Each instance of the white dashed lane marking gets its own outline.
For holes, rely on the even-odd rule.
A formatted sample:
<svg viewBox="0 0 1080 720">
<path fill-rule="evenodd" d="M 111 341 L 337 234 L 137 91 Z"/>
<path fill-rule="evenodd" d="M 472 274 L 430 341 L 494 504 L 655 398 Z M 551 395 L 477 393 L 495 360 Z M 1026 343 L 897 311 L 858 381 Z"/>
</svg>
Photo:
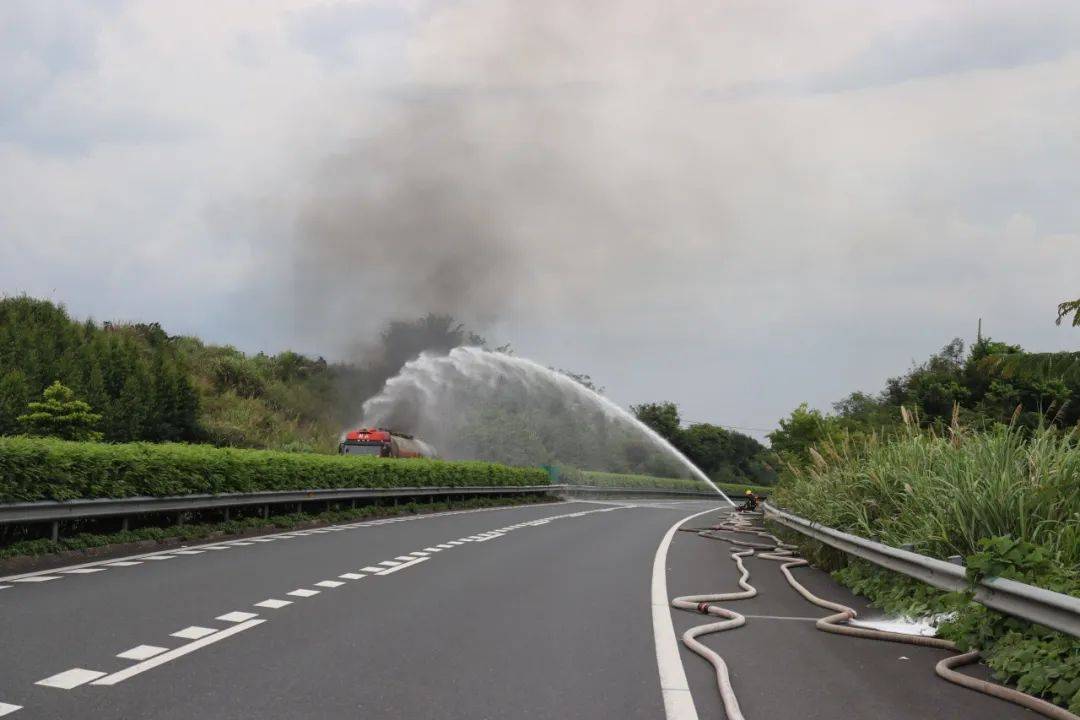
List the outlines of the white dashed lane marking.
<svg viewBox="0 0 1080 720">
<path fill-rule="evenodd" d="M 278 609 L 292 604 L 292 601 L 288 601 L 275 599 L 268 599 L 254 604 L 254 606 L 272 609 Z"/>
<path fill-rule="evenodd" d="M 13 588 L 12 587 L 14 586 L 6 585 L 0 585 L 0 590 Z"/>
<path fill-rule="evenodd" d="M 345 573 L 338 576 L 339 577 L 348 580 L 355 580 L 362 579 L 366 575 L 358 573 Z"/>
<path fill-rule="evenodd" d="M 65 570 L 59 571 L 63 574 L 90 574 L 105 571 L 106 568 L 98 567 L 96 568 L 78 568 L 69 570 Z"/>
<path fill-rule="evenodd" d="M 400 564 L 399 562 L 393 561 L 383 561 L 378 564 L 389 567 L 392 567 Z"/>
<path fill-rule="evenodd" d="M 156 561 L 161 560 L 167 560 L 176 559 L 171 555 L 153 555 L 151 556 L 147 556 L 143 559 L 148 560 Z"/>
<path fill-rule="evenodd" d="M 288 592 L 287 595 L 304 598 L 310 597 L 320 593 L 320 591 L 300 588 L 293 591 Z"/>
<path fill-rule="evenodd" d="M 137 566 L 143 563 L 140 561 L 117 561 L 115 562 L 107 563 L 107 567 L 124 567 Z"/>
<path fill-rule="evenodd" d="M 408 562 L 396 565 L 396 566 L 382 571 L 377 574 L 381 575 L 388 575 L 399 571 L 420 563 L 430 560 L 427 556 L 420 558 L 416 558 Z"/>
<path fill-rule="evenodd" d="M 93 685 L 114 685 L 136 675 L 223 639 L 265 622 L 263 619 L 254 619 L 233 626 L 161 654 L 115 673 L 102 677 L 103 673 L 97 675 L 100 679 L 94 680 Z"/>
<path fill-rule="evenodd" d="M 38 583 L 47 582 L 53 580 L 60 579 L 60 576 L 38 575 L 40 576 L 34 576 L 23 578 L 19 578 L 12 581 L 12 582 L 25 583 Z"/>
<path fill-rule="evenodd" d="M 97 678 L 103 677 L 107 673 L 79 668 L 74 668 L 36 682 L 35 684 L 42 686 L 68 690 L 75 688 Z"/>
<path fill-rule="evenodd" d="M 191 626 L 171 634 L 174 637 L 194 640 L 199 639 L 217 632 L 215 629 L 196 626 Z"/>
<path fill-rule="evenodd" d="M 149 645 L 140 645 L 116 655 L 120 658 L 141 661 L 164 652 L 168 649 L 166 648 Z"/>
<path fill-rule="evenodd" d="M 258 616 L 254 613 L 235 611 L 220 616 L 219 615 L 216 619 L 221 621 L 239 623 L 240 622 L 244 622 Z"/>
<path fill-rule="evenodd" d="M 314 584 L 319 587 L 330 588 L 336 588 L 341 586 L 346 583 L 339 581 L 327 580 L 318 582 Z"/>
<path fill-rule="evenodd" d="M 409 553 L 409 555 L 420 557 L 425 556 L 429 554 L 428 552 L 418 551 L 414 551 L 416 552 Z"/>
<path fill-rule="evenodd" d="M 202 554 L 205 551 L 201 550 L 176 550 L 171 552 L 171 554 L 176 555 L 184 555 L 182 556 Z"/>
<path fill-rule="evenodd" d="M 22 708 L 22 706 L 5 703 L 0 703 L 0 716 L 7 715 L 16 711 Z"/>
<path fill-rule="evenodd" d="M 442 549 L 449 549 L 454 546 L 448 544 L 442 544 L 435 546 Z"/>
<path fill-rule="evenodd" d="M 386 568 L 372 566 L 368 566 L 360 569 L 361 571 L 369 573 L 376 573 L 380 572 Z"/>
</svg>

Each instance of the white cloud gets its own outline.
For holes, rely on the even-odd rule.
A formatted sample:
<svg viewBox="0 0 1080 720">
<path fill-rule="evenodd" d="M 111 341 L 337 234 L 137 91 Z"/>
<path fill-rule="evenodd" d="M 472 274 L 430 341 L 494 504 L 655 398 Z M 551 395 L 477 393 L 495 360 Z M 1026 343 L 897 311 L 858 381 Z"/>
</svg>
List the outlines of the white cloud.
<svg viewBox="0 0 1080 720">
<path fill-rule="evenodd" d="M 330 253 L 336 279 L 313 293 L 298 259 L 310 259 L 320 243 L 298 219 L 331 196 L 339 208 L 431 182 L 474 227 L 492 235 L 487 257 L 506 259 L 470 278 L 470 299 L 451 309 L 491 320 L 488 332 L 551 364 L 591 372 L 620 402 L 667 398 L 682 401 L 689 417 L 759 427 L 806 399 L 821 406 L 855 388 L 871 389 L 983 319 L 992 334 L 1037 348 L 1076 347 L 1075 334 L 1053 326 L 1053 306 L 1079 293 L 1080 223 L 1075 78 L 1080 70 L 1078 15 L 1069 3 L 889 3 L 653 2 L 472 0 L 448 3 L 236 2 L 208 4 L 123 3 L 105 7 L 5 3 L 0 68 L 0 289 L 58 298 L 80 314 L 160 320 L 174 331 L 198 332 L 247 347 L 332 352 L 383 315 L 423 310 L 426 281 L 362 267 L 378 254 Z M 336 240 L 394 243 L 393 226 L 345 213 Z M 370 320 L 357 319 L 356 302 L 380 308 Z M 439 238 L 438 224 L 417 226 Z"/>
</svg>

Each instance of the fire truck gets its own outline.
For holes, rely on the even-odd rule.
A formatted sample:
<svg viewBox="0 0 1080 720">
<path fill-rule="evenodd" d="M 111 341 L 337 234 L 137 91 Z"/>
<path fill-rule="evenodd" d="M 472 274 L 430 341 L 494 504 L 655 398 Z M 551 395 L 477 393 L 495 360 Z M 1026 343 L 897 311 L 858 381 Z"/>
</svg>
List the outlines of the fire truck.
<svg viewBox="0 0 1080 720">
<path fill-rule="evenodd" d="M 391 458 L 410 458 L 414 457 L 437 458 L 437 453 L 430 445 L 410 435 L 380 428 L 362 428 L 346 432 L 344 439 L 339 445 L 339 453 L 347 455 L 364 455 Z"/>
</svg>

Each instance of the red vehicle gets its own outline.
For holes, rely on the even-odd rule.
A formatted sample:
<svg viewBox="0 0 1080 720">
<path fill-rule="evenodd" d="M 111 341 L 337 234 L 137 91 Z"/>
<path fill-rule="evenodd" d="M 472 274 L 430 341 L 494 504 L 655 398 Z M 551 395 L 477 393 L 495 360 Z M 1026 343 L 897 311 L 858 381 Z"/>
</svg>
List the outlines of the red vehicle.
<svg viewBox="0 0 1080 720">
<path fill-rule="evenodd" d="M 421 457 L 436 458 L 438 454 L 430 445 L 412 436 L 379 428 L 361 428 L 346 433 L 344 440 L 339 445 L 339 453 L 344 454 L 399 458 Z"/>
</svg>

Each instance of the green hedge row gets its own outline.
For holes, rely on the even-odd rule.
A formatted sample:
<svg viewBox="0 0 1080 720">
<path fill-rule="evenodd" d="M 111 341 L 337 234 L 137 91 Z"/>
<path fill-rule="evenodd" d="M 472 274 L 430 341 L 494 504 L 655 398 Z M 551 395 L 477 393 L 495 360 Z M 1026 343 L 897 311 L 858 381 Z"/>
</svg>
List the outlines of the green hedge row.
<svg viewBox="0 0 1080 720">
<path fill-rule="evenodd" d="M 561 467 L 560 472 L 567 482 L 575 481 L 579 484 L 606 487 L 624 487 L 629 488 L 644 487 L 662 489 L 696 491 L 711 491 L 710 487 L 702 481 L 690 479 L 666 478 L 640 475 L 612 473 L 593 471 L 570 471 L 566 474 Z M 741 495 L 748 489 L 760 494 L 769 494 L 770 489 L 763 486 L 726 483 L 715 483 L 721 490 L 730 496 Z"/>
<path fill-rule="evenodd" d="M 354 487 L 438 487 L 540 485 L 549 483 L 547 472 L 538 468 L 521 468 L 481 462 L 455 462 L 413 459 L 391 459 L 219 448 L 203 445 L 134 443 L 112 444 L 18 437 L 0 437 L 0 502 L 143 496 L 152 496 Z"/>
</svg>

